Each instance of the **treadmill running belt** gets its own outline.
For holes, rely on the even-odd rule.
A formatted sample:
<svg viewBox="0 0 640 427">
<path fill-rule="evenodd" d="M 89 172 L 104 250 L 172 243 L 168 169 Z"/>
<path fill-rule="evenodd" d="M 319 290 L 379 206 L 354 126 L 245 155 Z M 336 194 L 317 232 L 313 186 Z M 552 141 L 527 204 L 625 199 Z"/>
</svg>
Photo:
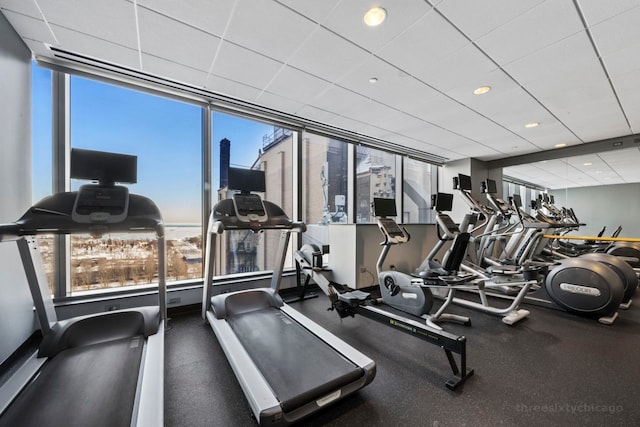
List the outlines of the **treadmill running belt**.
<svg viewBox="0 0 640 427">
<path fill-rule="evenodd" d="M 41 373 L 27 386 L 10 406 L 0 419 L 0 426 L 40 427 L 53 425 L 69 427 L 102 426 L 107 427 L 130 426 L 144 343 L 144 336 L 136 336 L 104 343 L 68 349 L 58 354 L 46 363 Z"/>
<path fill-rule="evenodd" d="M 229 317 L 228 322 L 245 349 L 269 384 L 286 412 L 322 397 L 359 378 L 364 374 L 362 370 L 343 357 L 330 346 L 276 308 L 266 308 Z"/>
</svg>

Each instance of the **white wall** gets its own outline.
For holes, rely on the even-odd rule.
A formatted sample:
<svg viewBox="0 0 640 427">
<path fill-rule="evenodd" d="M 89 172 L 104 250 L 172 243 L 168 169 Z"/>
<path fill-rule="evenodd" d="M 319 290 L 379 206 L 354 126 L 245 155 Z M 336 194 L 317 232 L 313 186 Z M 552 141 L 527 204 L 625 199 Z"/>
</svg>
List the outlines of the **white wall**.
<svg viewBox="0 0 640 427">
<path fill-rule="evenodd" d="M 0 85 L 0 93 L 2 97 L 0 104 L 0 223 L 12 222 L 19 218 L 31 204 L 31 84 L 30 51 L 19 38 L 4 16 L 0 14 L 0 68 L 1 72 Z M 21 264 L 15 242 L 1 242 L 0 247 L 0 338 L 0 362 L 4 361 L 35 329 L 35 320 L 33 315 L 31 298 Z"/>
</svg>

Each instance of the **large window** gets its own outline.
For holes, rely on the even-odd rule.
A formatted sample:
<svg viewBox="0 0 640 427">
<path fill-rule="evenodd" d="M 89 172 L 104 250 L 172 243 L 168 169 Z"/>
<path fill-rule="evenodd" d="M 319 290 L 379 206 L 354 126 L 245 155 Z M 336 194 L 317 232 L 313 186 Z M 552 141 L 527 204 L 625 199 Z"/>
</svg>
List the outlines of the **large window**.
<svg viewBox="0 0 640 427">
<path fill-rule="evenodd" d="M 396 155 L 386 152 L 367 147 L 358 146 L 356 150 L 356 222 L 363 223 L 376 222 L 373 215 L 372 204 L 374 198 L 383 198 L 396 199 Z M 396 202 L 398 212 L 400 207 Z"/>
<path fill-rule="evenodd" d="M 303 136 L 302 153 L 302 177 L 303 219 L 307 225 L 325 225 L 331 223 L 346 223 L 350 221 L 350 214 L 348 206 L 349 190 L 349 183 L 348 176 L 349 172 L 348 157 L 349 145 L 345 142 L 305 132 Z"/>
<path fill-rule="evenodd" d="M 265 175 L 266 192 L 262 195 L 264 199 L 272 202 L 281 207 L 290 218 L 296 218 L 293 203 L 293 142 L 297 136 L 296 132 L 256 121 L 217 112 L 212 112 L 212 140 L 213 150 L 212 169 L 213 173 L 212 180 L 217 195 L 213 201 L 230 198 L 234 189 L 227 189 L 226 175 L 229 167 L 264 170 Z M 219 256 L 217 273 L 222 275 L 226 274 L 245 273 L 272 269 L 279 238 L 279 231 L 271 231 L 258 234 L 248 231 L 229 231 L 221 237 L 222 242 Z M 288 260 L 284 266 L 292 267 L 292 244 L 290 244 Z"/>
<path fill-rule="evenodd" d="M 271 123 L 216 111 L 209 113 L 205 103 L 183 102 L 149 92 L 46 70 L 33 65 L 33 202 L 63 188 L 52 178 L 64 176 L 66 165 L 61 161 L 67 140 L 70 147 L 136 155 L 138 159 L 138 182 L 129 186 L 130 192 L 150 197 L 159 207 L 164 219 L 167 242 L 167 274 L 170 282 L 202 278 L 203 256 L 202 218 L 208 215 L 209 204 L 232 195 L 226 180 L 228 167 L 264 170 L 266 179 L 264 198 L 279 205 L 292 219 L 304 221 L 308 227 L 304 237 L 315 243 L 326 243 L 327 224 L 375 222 L 371 206 L 374 197 L 395 198 L 400 220 L 406 223 L 431 222 L 429 201 L 435 187 L 435 167 L 390 153 L 305 131 L 276 126 Z M 60 296 L 145 285 L 156 281 L 157 251 L 155 236 L 150 234 L 112 234 L 96 238 L 85 234 L 55 239 L 49 235 L 39 240 L 54 294 Z M 226 232 L 217 251 L 217 275 L 240 274 L 272 270 L 280 232 Z M 68 130 L 61 119 L 54 139 L 52 122 L 57 113 L 68 118 Z M 284 267 L 294 267 L 292 251 L 299 243 L 294 237 Z M 74 190 L 84 183 L 73 181 L 62 184 Z M 52 81 L 60 90 L 52 92 Z"/>
<path fill-rule="evenodd" d="M 159 206 L 165 224 L 167 244 L 167 276 L 169 281 L 202 277 L 201 193 L 202 189 L 201 167 L 202 138 L 201 107 L 73 76 L 70 82 L 70 147 L 137 155 L 138 159 L 138 182 L 129 186 L 130 192 L 147 196 Z M 157 251 L 154 234 L 129 234 L 125 235 L 107 235 L 97 238 L 86 235 L 72 236 L 71 241 L 70 294 L 80 291 L 144 284 L 157 280 L 154 275 L 157 270 Z M 84 182 L 72 182 L 72 190 L 77 189 Z"/>
<path fill-rule="evenodd" d="M 431 195 L 437 191 L 436 167 L 430 164 L 407 158 L 405 158 L 403 165 L 403 209 L 402 220 L 404 224 L 413 223 L 433 223 L 435 218 L 431 209 Z"/>
</svg>

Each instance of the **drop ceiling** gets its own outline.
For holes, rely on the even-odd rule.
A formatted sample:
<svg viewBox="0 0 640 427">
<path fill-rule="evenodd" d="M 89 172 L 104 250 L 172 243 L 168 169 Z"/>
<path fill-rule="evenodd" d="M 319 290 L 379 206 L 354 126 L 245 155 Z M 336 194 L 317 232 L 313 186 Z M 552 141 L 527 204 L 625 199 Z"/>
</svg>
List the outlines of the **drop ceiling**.
<svg viewBox="0 0 640 427">
<path fill-rule="evenodd" d="M 470 157 L 488 161 L 554 149 L 557 144 L 578 145 L 640 132 L 640 0 L 484 0 L 400 0 L 181 0 L 0 0 L 0 10 L 37 58 L 55 58 L 49 46 L 179 82 L 292 115 L 435 155 L 446 161 Z M 603 185 L 606 164 L 610 182 L 638 182 L 637 162 L 615 159 L 616 151 L 570 160 L 552 160 L 532 166 L 510 166 L 504 172 L 553 189 L 539 177 L 591 163 L 595 166 L 575 180 L 583 185 Z M 375 4 L 387 9 L 387 21 L 372 29 L 363 23 L 364 11 Z M 472 93 L 479 86 L 491 86 L 491 92 L 479 96 Z M 540 123 L 537 127 L 525 128 L 530 121 Z M 567 174 L 553 175 L 571 180 Z"/>
</svg>

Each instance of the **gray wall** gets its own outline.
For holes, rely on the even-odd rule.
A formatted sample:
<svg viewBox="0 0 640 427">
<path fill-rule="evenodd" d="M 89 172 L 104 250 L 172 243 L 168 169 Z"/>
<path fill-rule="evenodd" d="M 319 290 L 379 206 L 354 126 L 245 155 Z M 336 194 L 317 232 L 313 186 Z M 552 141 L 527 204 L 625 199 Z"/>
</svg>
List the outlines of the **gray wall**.
<svg viewBox="0 0 640 427">
<path fill-rule="evenodd" d="M 599 186 L 549 191 L 555 198 L 556 205 L 562 207 L 573 208 L 579 220 L 587 224 L 574 234 L 587 235 L 596 235 L 602 227 L 606 226 L 605 236 L 610 236 L 618 225 L 624 226 L 620 236 L 640 238 L 640 184 L 634 183 L 632 184 L 621 184 L 605 186 Z"/>
<path fill-rule="evenodd" d="M 2 98 L 0 105 L 0 223 L 15 221 L 31 204 L 31 70 L 30 66 L 31 54 L 2 14 L 0 14 L 0 91 Z M 21 265 L 15 242 L 2 242 L 0 246 L 0 338 L 0 363 L 34 331 L 35 323 L 32 307 L 32 301 Z"/>
</svg>

